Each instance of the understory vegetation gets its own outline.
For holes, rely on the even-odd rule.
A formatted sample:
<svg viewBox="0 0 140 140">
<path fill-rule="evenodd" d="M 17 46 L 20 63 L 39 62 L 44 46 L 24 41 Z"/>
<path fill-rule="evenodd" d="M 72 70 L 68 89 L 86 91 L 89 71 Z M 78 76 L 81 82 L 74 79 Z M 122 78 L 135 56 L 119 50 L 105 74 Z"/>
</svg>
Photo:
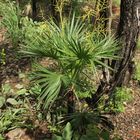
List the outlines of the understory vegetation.
<svg viewBox="0 0 140 140">
<path fill-rule="evenodd" d="M 111 61 L 119 61 L 123 57 L 116 55 L 121 49 L 121 45 L 114 35 L 110 35 L 104 26 L 104 22 L 108 19 L 98 15 L 100 11 L 105 9 L 104 4 L 97 5 L 97 9 L 92 9 L 91 5 L 95 6 L 95 1 L 88 1 L 84 2 L 75 0 L 71 6 L 70 2 L 65 0 L 58 1 L 56 5 L 57 14 L 59 18 L 58 20 L 49 15 L 44 21 L 44 17 L 34 20 L 30 16 L 26 16 L 24 7 L 29 7 L 29 2 L 19 5 L 14 1 L 4 1 L 0 0 L 0 28 L 5 30 L 5 41 L 9 43 L 8 49 L 12 49 L 14 52 L 14 59 L 19 60 L 26 59 L 29 69 L 28 71 L 18 70 L 17 78 L 19 82 L 14 85 L 8 80 L 2 79 L 0 93 L 0 140 L 6 139 L 6 134 L 11 130 L 18 128 L 26 128 L 34 136 L 36 132 L 39 135 L 43 135 L 43 140 L 51 139 L 54 140 L 110 140 L 108 139 L 119 140 L 119 136 L 112 136 L 114 128 L 113 124 L 107 114 L 116 114 L 125 111 L 125 103 L 131 101 L 133 97 L 131 88 L 124 86 L 117 87 L 111 94 L 103 94 L 98 101 L 98 105 L 92 106 L 89 102 L 98 90 L 98 86 L 104 81 L 111 77 L 116 70 L 111 66 Z M 5 68 L 8 58 L 8 54 L 5 48 L 0 49 L 0 66 Z M 136 60 L 136 70 L 132 78 L 140 82 L 140 66 Z M 43 14 L 44 10 L 40 8 L 39 14 Z M 119 6 L 119 1 L 114 1 L 115 5 Z M 42 125 L 45 127 L 43 131 Z M 68 13 L 65 11 L 69 9 Z"/>
</svg>

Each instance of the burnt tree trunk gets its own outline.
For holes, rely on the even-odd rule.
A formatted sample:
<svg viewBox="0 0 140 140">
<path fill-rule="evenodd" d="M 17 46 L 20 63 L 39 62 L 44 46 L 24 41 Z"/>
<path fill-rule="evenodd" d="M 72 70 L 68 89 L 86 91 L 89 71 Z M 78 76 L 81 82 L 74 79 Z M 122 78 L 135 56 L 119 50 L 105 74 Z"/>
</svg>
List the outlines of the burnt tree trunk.
<svg viewBox="0 0 140 140">
<path fill-rule="evenodd" d="M 32 0 L 32 16 L 33 20 L 35 20 L 37 16 L 37 0 Z"/>
<path fill-rule="evenodd" d="M 121 61 L 115 62 L 115 67 L 114 67 L 117 71 L 117 73 L 115 73 L 114 81 L 116 81 L 118 78 L 116 77 L 119 77 L 118 83 L 120 86 L 124 83 L 125 76 L 128 69 L 131 64 L 133 56 L 134 56 L 137 42 L 139 33 L 139 25 L 140 5 L 140 1 L 138 0 L 122 0 L 121 3 L 121 12 L 120 21 L 117 33 L 117 37 L 120 41 L 123 47 L 118 55 L 124 58 Z"/>
<path fill-rule="evenodd" d="M 113 62 L 113 65 L 112 65 L 116 72 L 115 71 L 113 75 L 108 84 L 106 81 L 101 81 L 101 84 L 98 89 L 96 93 L 94 94 L 93 95 L 91 99 L 86 99 L 87 103 L 92 107 L 96 107 L 96 106 L 102 95 L 107 94 L 109 95 L 109 99 L 108 98 L 106 102 L 107 104 L 109 100 L 111 98 L 114 91 L 117 86 L 121 86 L 124 82 L 125 77 L 130 65 L 132 61 L 133 55 L 134 57 L 137 42 L 139 33 L 140 19 L 140 0 L 121 0 L 121 1 L 120 22 L 118 28 L 117 35 L 117 39 L 119 40 L 121 48 L 117 55 L 123 58 L 121 59 Z"/>
<path fill-rule="evenodd" d="M 74 113 L 75 109 L 75 100 L 73 91 L 69 91 L 68 93 L 67 102 L 67 108 L 68 110 L 67 114 L 70 115 L 70 114 Z"/>
</svg>

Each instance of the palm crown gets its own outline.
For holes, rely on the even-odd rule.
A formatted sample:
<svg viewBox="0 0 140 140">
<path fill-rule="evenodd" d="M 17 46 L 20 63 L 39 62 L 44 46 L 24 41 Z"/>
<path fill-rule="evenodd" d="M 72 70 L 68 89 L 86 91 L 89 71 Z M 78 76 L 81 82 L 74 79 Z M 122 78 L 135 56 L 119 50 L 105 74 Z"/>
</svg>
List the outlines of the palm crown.
<svg viewBox="0 0 140 140">
<path fill-rule="evenodd" d="M 74 15 L 71 20 L 65 20 L 59 25 L 55 24 L 52 20 L 47 22 L 42 26 L 41 24 L 38 29 L 33 30 L 34 37 L 26 39 L 25 36 L 24 48 L 23 52 L 29 56 L 36 57 L 49 57 L 55 64 L 55 69 L 52 67 L 44 67 L 37 64 L 36 69 L 34 73 L 34 80 L 41 85 L 42 89 L 40 96 L 40 100 L 45 100 L 44 108 L 47 108 L 52 106 L 52 105 L 59 95 L 62 88 L 66 91 L 68 88 L 72 88 L 75 94 L 79 92 L 82 93 L 91 91 L 93 87 L 92 86 L 87 86 L 84 81 L 91 80 L 91 77 L 98 67 L 99 68 L 101 66 L 109 68 L 105 63 L 103 63 L 102 59 L 117 59 L 114 55 L 117 47 L 116 46 L 117 44 L 115 40 L 106 36 L 99 36 L 93 31 L 88 30 L 84 24 L 78 18 L 77 20 Z M 91 74 L 88 76 L 89 72 Z"/>
</svg>

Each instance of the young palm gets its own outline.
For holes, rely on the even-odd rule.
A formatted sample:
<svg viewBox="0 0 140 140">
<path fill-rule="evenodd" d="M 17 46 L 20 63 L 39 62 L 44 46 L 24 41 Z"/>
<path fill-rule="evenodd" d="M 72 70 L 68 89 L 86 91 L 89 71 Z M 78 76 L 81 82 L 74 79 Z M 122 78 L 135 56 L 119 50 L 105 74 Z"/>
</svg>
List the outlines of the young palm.
<svg viewBox="0 0 140 140">
<path fill-rule="evenodd" d="M 95 73 L 96 69 L 100 68 L 100 66 L 109 67 L 101 61 L 103 58 L 113 60 L 111 59 L 116 59 L 114 55 L 116 49 L 117 42 L 112 38 L 106 37 L 96 36 L 96 33 L 88 31 L 88 27 L 87 29 L 84 24 L 79 20 L 81 19 L 77 19 L 73 16 L 72 20 L 66 20 L 60 25 L 56 25 L 53 21 L 49 21 L 44 24 L 46 28 L 42 31 L 37 30 L 35 33 L 39 35 L 33 37 L 32 40 L 25 40 L 25 44 L 23 48 L 25 50 L 21 52 L 23 52 L 29 56 L 34 57 L 47 57 L 51 59 L 55 64 L 55 68 L 51 67 L 44 67 L 37 64 L 36 69 L 33 74 L 34 74 L 34 80 L 41 85 L 42 91 L 39 98 L 41 101 L 44 100 L 44 108 L 50 108 L 58 97 L 58 96 L 63 94 L 70 93 L 75 94 L 77 98 L 77 93 L 90 93 L 93 89 L 91 82 L 90 82 L 89 86 L 86 85 L 86 81 L 92 81 L 93 73 Z"/>
</svg>

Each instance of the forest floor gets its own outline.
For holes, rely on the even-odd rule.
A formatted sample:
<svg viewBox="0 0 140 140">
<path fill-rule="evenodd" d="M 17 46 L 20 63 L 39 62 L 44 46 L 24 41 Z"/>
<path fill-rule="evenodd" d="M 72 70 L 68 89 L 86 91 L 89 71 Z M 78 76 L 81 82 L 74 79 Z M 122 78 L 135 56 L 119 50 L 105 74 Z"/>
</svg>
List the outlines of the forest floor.
<svg viewBox="0 0 140 140">
<path fill-rule="evenodd" d="M 117 133 L 118 134 L 125 140 L 140 140 L 140 83 L 134 80 L 131 80 L 129 84 L 129 88 L 131 88 L 133 97 L 133 99 L 129 102 L 125 104 L 125 112 L 121 113 L 114 117 L 115 123 L 114 123 L 116 127 Z M 137 63 L 140 63 L 140 50 L 137 50 L 135 57 L 135 61 L 137 61 Z"/>
<path fill-rule="evenodd" d="M 133 99 L 129 102 L 125 104 L 125 112 L 117 114 L 118 115 L 112 116 L 115 127 L 116 128 L 115 133 L 120 135 L 123 139 L 124 140 L 140 140 L 140 85 L 135 81 L 131 81 L 130 84 L 130 88 L 132 89 Z M 27 59 L 17 59 L 15 56 L 16 54 L 12 49 L 8 43 L 4 41 L 3 33 L 6 31 L 2 30 L 0 32 L 0 52 L 1 52 L 3 48 L 5 50 L 6 58 L 5 57 L 6 64 L 4 65 L 0 65 L 0 83 L 8 82 L 12 84 L 13 88 L 16 88 L 16 84 L 17 85 L 21 82 L 23 82 L 18 79 L 18 75 L 19 71 L 28 72 L 30 68 L 30 64 L 28 63 Z M 139 61 L 140 63 L 140 51 L 137 51 L 136 56 L 137 61 Z M 26 138 L 21 140 L 33 140 L 26 137 L 24 137 Z M 24 85 L 25 84 L 29 81 L 24 81 Z"/>
<path fill-rule="evenodd" d="M 125 112 L 121 113 L 117 114 L 119 115 L 113 116 L 112 115 L 114 123 L 116 131 L 115 133 L 121 137 L 124 139 L 122 140 L 140 140 L 140 85 L 137 83 L 133 81 L 131 81 L 130 84 L 130 88 L 132 89 L 133 99 L 129 102 L 125 104 Z"/>
</svg>

